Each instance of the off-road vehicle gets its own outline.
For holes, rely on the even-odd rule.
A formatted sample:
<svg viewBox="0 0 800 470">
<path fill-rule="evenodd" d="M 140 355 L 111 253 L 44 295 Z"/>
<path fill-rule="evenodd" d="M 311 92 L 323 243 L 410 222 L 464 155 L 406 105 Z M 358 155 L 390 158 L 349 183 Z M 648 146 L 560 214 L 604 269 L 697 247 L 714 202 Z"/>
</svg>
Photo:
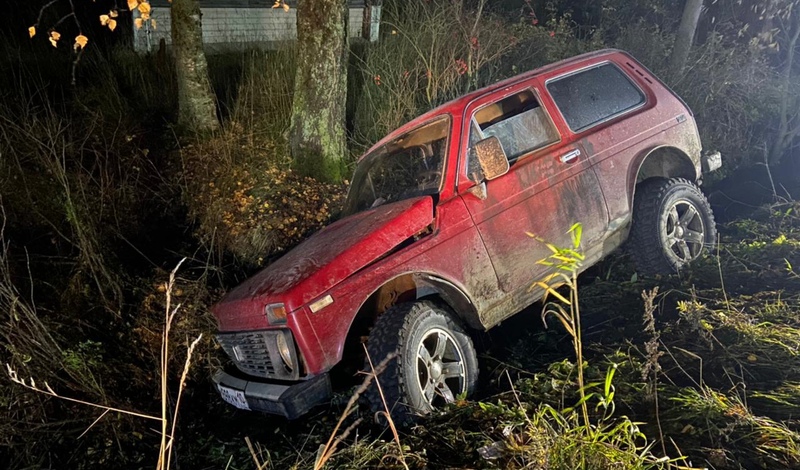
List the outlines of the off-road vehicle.
<svg viewBox="0 0 800 470">
<path fill-rule="evenodd" d="M 354 173 L 341 219 L 321 230 L 231 292 L 213 308 L 219 327 L 218 341 L 233 363 L 228 370 L 218 372 L 213 378 L 223 399 L 235 406 L 294 418 L 331 397 L 330 370 L 353 352 L 363 352 L 361 344 L 365 337 L 373 363 L 397 353 L 379 379 L 394 417 L 405 420 L 474 390 L 478 369 L 471 333 L 487 330 L 543 297 L 542 289 L 531 289 L 532 282 L 545 278 L 552 268 L 536 263 L 551 254 L 546 246 L 528 236 L 529 232 L 555 245 L 569 246 L 571 225 L 581 223 L 585 269 L 627 242 L 641 274 L 672 273 L 698 257 L 715 239 L 715 225 L 709 204 L 698 186 L 703 174 L 722 165 L 719 153 L 703 154 L 694 118 L 686 104 L 632 57 L 621 51 L 603 50 L 549 65 L 463 96 L 422 115 L 383 138 L 361 158 Z M 383 409 L 377 393 L 370 392 L 373 407 Z"/>
</svg>

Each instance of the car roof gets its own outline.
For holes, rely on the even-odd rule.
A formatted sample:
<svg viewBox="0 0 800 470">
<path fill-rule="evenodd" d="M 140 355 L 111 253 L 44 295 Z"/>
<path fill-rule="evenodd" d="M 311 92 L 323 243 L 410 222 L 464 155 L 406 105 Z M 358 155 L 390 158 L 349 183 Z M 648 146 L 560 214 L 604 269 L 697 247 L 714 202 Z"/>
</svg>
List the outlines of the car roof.
<svg viewBox="0 0 800 470">
<path fill-rule="evenodd" d="M 619 54 L 624 54 L 629 57 L 626 52 L 616 49 L 604 49 L 582 54 L 549 64 L 495 83 L 469 93 L 431 109 L 391 132 L 371 147 L 365 154 L 369 153 L 401 135 L 412 130 L 432 118 L 447 113 L 454 113 L 465 108 L 470 102 L 487 94 L 541 74 L 557 69 L 570 66 L 588 60 Z"/>
</svg>

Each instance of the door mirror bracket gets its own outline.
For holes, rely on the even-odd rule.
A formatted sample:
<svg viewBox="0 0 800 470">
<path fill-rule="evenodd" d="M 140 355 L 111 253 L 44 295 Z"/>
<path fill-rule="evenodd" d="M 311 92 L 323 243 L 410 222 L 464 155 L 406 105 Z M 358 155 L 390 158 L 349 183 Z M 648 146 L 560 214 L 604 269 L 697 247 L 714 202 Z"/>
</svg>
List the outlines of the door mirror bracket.
<svg viewBox="0 0 800 470">
<path fill-rule="evenodd" d="M 483 181 L 478 184 L 468 189 L 468 191 L 479 199 L 484 201 L 488 196 L 486 183 L 487 182 Z"/>
</svg>

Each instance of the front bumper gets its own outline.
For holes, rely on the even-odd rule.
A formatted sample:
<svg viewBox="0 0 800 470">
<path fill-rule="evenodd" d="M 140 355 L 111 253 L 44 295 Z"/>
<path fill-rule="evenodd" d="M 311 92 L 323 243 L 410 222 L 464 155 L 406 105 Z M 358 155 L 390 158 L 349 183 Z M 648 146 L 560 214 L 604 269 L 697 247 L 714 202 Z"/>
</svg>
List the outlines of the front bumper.
<svg viewBox="0 0 800 470">
<path fill-rule="evenodd" d="M 289 419 L 295 419 L 305 414 L 313 407 L 330 399 L 331 395 L 330 380 L 328 374 L 323 374 L 305 381 L 288 384 L 271 383 L 242 379 L 231 375 L 219 369 L 212 378 L 222 398 L 229 403 L 241 409 L 260 411 L 265 413 L 283 416 Z"/>
</svg>

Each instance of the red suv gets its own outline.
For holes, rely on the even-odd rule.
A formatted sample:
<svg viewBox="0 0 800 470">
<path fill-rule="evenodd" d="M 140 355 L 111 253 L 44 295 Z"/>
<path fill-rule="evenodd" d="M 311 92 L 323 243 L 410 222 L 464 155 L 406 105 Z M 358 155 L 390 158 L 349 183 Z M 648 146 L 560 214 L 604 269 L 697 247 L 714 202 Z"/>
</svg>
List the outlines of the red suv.
<svg viewBox="0 0 800 470">
<path fill-rule="evenodd" d="M 219 327 L 218 341 L 235 366 L 213 377 L 223 399 L 235 406 L 294 418 L 331 397 L 330 370 L 353 353 L 358 353 L 365 337 L 373 364 L 396 352 L 379 379 L 394 417 L 403 421 L 474 390 L 478 368 L 470 333 L 486 330 L 540 299 L 543 291 L 530 288 L 533 281 L 545 278 L 552 268 L 536 263 L 550 254 L 546 246 L 527 236 L 528 231 L 555 245 L 569 246 L 569 228 L 578 221 L 583 225 L 582 246 L 587 268 L 628 241 L 641 274 L 671 273 L 698 257 L 717 237 L 710 206 L 698 187 L 703 173 L 720 168 L 720 153 L 703 154 L 693 115 L 683 101 L 627 53 L 608 49 L 565 60 L 481 89 L 425 113 L 381 140 L 359 160 L 341 219 L 320 231 L 237 288 L 213 308 Z M 375 409 L 383 408 L 377 393 L 367 393 Z"/>
</svg>

